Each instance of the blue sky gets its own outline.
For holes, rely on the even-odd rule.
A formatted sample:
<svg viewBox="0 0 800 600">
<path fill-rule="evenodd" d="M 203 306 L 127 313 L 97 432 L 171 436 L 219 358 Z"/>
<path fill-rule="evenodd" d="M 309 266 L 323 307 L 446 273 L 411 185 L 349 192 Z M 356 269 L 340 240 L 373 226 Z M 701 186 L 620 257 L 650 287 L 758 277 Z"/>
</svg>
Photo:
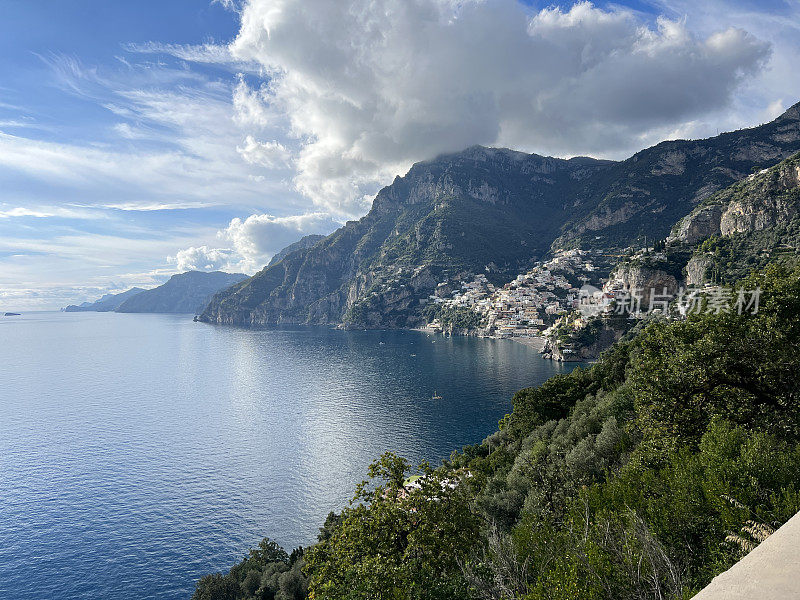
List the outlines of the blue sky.
<svg viewBox="0 0 800 600">
<path fill-rule="evenodd" d="M 256 271 L 280 248 L 307 233 L 328 233 L 345 220 L 364 215 L 375 192 L 414 162 L 479 142 L 562 156 L 581 154 L 619 158 L 666 138 L 702 136 L 771 119 L 800 98 L 800 82 L 794 73 L 800 37 L 797 2 L 694 2 L 677 0 L 590 4 L 468 0 L 456 8 L 447 0 L 377 0 L 250 0 L 246 2 L 62 0 L 0 0 L 0 310 L 52 309 L 137 285 L 154 286 L 176 272 L 190 268 Z"/>
</svg>

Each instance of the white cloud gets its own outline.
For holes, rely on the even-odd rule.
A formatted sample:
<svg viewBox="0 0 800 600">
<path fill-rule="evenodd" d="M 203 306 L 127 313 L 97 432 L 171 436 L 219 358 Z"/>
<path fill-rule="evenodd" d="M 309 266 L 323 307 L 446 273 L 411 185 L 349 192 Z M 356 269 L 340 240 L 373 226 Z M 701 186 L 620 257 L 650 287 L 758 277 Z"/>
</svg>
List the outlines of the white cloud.
<svg viewBox="0 0 800 600">
<path fill-rule="evenodd" d="M 234 218 L 220 236 L 224 239 L 230 241 L 238 254 L 242 256 L 249 270 L 262 267 L 270 257 L 288 245 L 308 234 L 327 234 L 341 225 L 324 213 L 310 213 L 296 216 L 277 217 L 266 214 L 252 215 L 244 219 Z"/>
<path fill-rule="evenodd" d="M 367 205 L 364 198 L 416 161 L 476 143 L 506 145 L 557 155 L 590 153 L 618 157 L 638 148 L 653 137 L 728 105 L 743 76 L 759 72 L 769 55 L 769 46 L 742 30 L 722 28 L 703 37 L 694 36 L 683 20 L 660 19 L 650 28 L 630 11 L 597 9 L 588 3 L 578 3 L 568 11 L 550 7 L 530 17 L 516 0 L 342 0 L 250 0 L 243 6 L 241 30 L 230 51 L 241 60 L 260 62 L 271 78 L 257 90 L 240 81 L 234 98 L 241 122 L 263 127 L 285 117 L 289 123 L 288 134 L 300 141 L 295 184 L 321 208 L 339 214 L 360 214 Z"/>
<path fill-rule="evenodd" d="M 265 165 L 270 149 L 275 162 L 280 159 L 280 145 L 255 147 L 248 153 L 248 131 L 236 124 L 231 99 L 233 85 L 201 80 L 186 86 L 182 72 L 171 75 L 153 70 L 155 81 L 173 83 L 146 87 L 132 87 L 127 83 L 105 78 L 71 60 L 53 60 L 63 85 L 95 100 L 125 120 L 111 127 L 115 137 L 110 143 L 45 140 L 0 132 L 0 176 L 10 172 L 25 179 L 26 184 L 38 180 L 54 187 L 58 197 L 91 204 L 117 207 L 198 207 L 236 203 L 247 207 L 262 201 L 265 193 L 271 193 L 278 203 L 299 196 L 282 181 L 260 182 L 253 179 L 265 173 Z M 244 157 L 236 148 L 244 142 Z"/>
<path fill-rule="evenodd" d="M 52 206 L 46 206 L 42 207 L 16 207 L 5 209 L 0 206 L 0 219 L 21 218 L 25 217 L 40 218 L 51 218 L 55 217 L 69 219 L 94 219 L 103 218 L 102 215 L 98 215 L 96 211 L 84 210 L 79 208 L 75 208 Z"/>
<path fill-rule="evenodd" d="M 156 211 L 179 210 L 203 208 L 209 206 L 213 206 L 213 204 L 200 203 L 196 202 L 153 202 L 143 201 L 141 202 L 131 202 L 102 204 L 101 208 L 132 212 L 151 212 Z"/>
<path fill-rule="evenodd" d="M 210 248 L 206 245 L 198 247 L 190 247 L 180 251 L 173 257 L 169 257 L 168 262 L 175 264 L 178 272 L 193 271 L 206 271 L 229 270 L 236 259 L 234 251 L 227 249 L 220 249 Z"/>
<path fill-rule="evenodd" d="M 277 141 L 259 142 L 253 136 L 249 135 L 245 137 L 244 146 L 237 146 L 237 150 L 244 160 L 250 164 L 259 165 L 271 169 L 275 169 L 287 166 L 291 157 L 291 152 L 283 145 Z"/>
<path fill-rule="evenodd" d="M 150 54 L 166 54 L 186 61 L 203 63 L 229 65 L 242 63 L 232 56 L 226 45 L 212 43 L 200 44 L 168 44 L 150 41 L 143 43 L 132 43 L 124 44 L 123 48 L 131 53 Z"/>
<path fill-rule="evenodd" d="M 176 255 L 169 258 L 169 263 L 177 265 L 178 270 L 212 270 L 239 271 L 251 274 L 266 265 L 270 258 L 280 250 L 308 234 L 328 234 L 341 225 L 324 213 L 310 213 L 301 215 L 278 217 L 266 214 L 252 215 L 244 219 L 234 218 L 225 229 L 218 232 L 218 239 L 231 247 L 227 248 L 213 248 L 208 246 L 190 247 L 179 251 Z"/>
<path fill-rule="evenodd" d="M 244 127 L 254 128 L 258 130 L 275 125 L 281 120 L 281 116 L 275 111 L 271 110 L 267 103 L 269 99 L 269 91 L 267 86 L 262 86 L 257 89 L 251 89 L 240 75 L 233 94 L 233 104 L 235 111 L 235 119 L 237 123 Z"/>
<path fill-rule="evenodd" d="M 730 110 L 718 115 L 700 133 L 704 135 L 713 134 L 717 128 L 721 131 L 757 124 L 775 118 L 778 105 L 787 108 L 800 100 L 800 79 L 796 75 L 798 62 L 800 58 L 800 3 L 795 1 L 763 3 L 756 0 L 706 0 L 699 2 L 692 0 L 653 0 L 654 8 L 668 15 L 686 20 L 699 35 L 709 35 L 720 27 L 722 21 L 728 26 L 745 29 L 759 38 L 769 41 L 774 50 L 766 68 L 756 77 L 747 78 L 735 97 Z"/>
</svg>

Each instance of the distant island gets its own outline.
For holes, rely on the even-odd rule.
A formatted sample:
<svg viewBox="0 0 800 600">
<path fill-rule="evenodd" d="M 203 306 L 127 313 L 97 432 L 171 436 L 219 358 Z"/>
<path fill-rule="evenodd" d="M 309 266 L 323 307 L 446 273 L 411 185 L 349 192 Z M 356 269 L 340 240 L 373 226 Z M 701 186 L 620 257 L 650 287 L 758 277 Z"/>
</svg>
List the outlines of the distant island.
<svg viewBox="0 0 800 600">
<path fill-rule="evenodd" d="M 124 301 L 144 291 L 144 288 L 134 287 L 124 292 L 115 294 L 106 294 L 99 299 L 93 302 L 85 302 L 79 305 L 69 305 L 63 310 L 66 312 L 107 312 L 116 310 Z"/>
<path fill-rule="evenodd" d="M 119 294 L 108 294 L 96 301 L 67 306 L 64 312 L 95 312 L 154 313 L 195 314 L 200 312 L 214 294 L 248 277 L 237 273 L 191 271 L 185 273 L 174 275 L 165 283 L 155 288 L 147 290 L 135 287 Z"/>
</svg>

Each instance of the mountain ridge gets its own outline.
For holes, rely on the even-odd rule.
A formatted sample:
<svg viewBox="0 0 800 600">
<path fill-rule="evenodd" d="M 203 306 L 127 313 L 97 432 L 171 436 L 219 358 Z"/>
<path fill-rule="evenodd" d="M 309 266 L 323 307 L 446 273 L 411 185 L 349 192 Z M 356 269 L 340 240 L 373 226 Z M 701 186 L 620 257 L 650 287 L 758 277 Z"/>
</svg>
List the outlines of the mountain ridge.
<svg viewBox="0 0 800 600">
<path fill-rule="evenodd" d="M 99 299 L 93 302 L 85 302 L 79 305 L 69 305 L 63 310 L 66 312 L 108 312 L 113 311 L 121 305 L 126 300 L 140 293 L 146 291 L 142 288 L 135 287 L 117 294 L 105 294 Z"/>
<path fill-rule="evenodd" d="M 642 238 L 659 239 L 666 236 L 676 221 L 691 211 L 699 202 L 757 169 L 770 166 L 800 150 L 800 102 L 770 123 L 701 140 L 665 141 L 619 162 L 580 157 L 562 160 L 512 150 L 475 146 L 413 165 L 407 173 L 379 191 L 367 216 L 349 223 L 308 249 L 299 251 L 213 298 L 198 319 L 207 322 L 247 325 L 290 323 L 343 324 L 356 327 L 406 327 L 421 324 L 420 312 L 428 296 L 436 293 L 439 284 L 457 284 L 464 275 L 482 272 L 502 283 L 514 276 L 526 265 L 557 248 L 581 246 L 618 248 L 637 243 Z"/>
<path fill-rule="evenodd" d="M 144 291 L 128 299 L 116 308 L 116 312 L 127 313 L 161 313 L 190 314 L 199 312 L 214 294 L 248 277 L 243 274 L 234 274 L 217 271 L 212 272 L 190 271 L 174 275 L 165 283 L 155 288 Z"/>
</svg>

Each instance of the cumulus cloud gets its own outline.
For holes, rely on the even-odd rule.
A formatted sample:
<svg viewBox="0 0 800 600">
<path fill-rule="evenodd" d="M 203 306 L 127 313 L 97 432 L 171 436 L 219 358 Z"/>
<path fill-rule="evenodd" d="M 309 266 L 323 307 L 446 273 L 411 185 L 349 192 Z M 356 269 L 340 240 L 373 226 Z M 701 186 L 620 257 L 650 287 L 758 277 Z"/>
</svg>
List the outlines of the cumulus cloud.
<svg viewBox="0 0 800 600">
<path fill-rule="evenodd" d="M 224 239 L 230 240 L 233 246 L 251 268 L 262 266 L 273 255 L 302 236 L 310 234 L 328 234 L 340 225 L 324 213 L 311 213 L 295 216 L 277 217 L 266 214 L 252 215 L 244 219 L 235 218 L 221 234 Z"/>
<path fill-rule="evenodd" d="M 548 8 L 530 16 L 516 0 L 342 0 L 249 0 L 242 8 L 240 33 L 229 49 L 237 59 L 261 63 L 270 79 L 259 88 L 240 80 L 234 99 L 241 121 L 263 126 L 286 117 L 290 135 L 302 143 L 296 162 L 296 187 L 322 208 L 340 214 L 361 213 L 379 184 L 404 171 L 412 162 L 476 143 L 506 145 L 557 155 L 589 153 L 617 157 L 639 147 L 651 137 L 727 105 L 744 76 L 759 71 L 770 54 L 770 46 L 740 29 L 725 29 L 697 38 L 683 21 L 661 18 L 651 27 L 624 10 L 604 10 L 583 2 L 567 10 Z"/>
<path fill-rule="evenodd" d="M 237 146 L 237 150 L 244 160 L 249 163 L 255 165 L 259 165 L 271 169 L 275 169 L 287 166 L 291 156 L 291 152 L 283 145 L 277 141 L 259 142 L 252 135 L 248 135 L 245 139 L 243 146 Z"/>
<path fill-rule="evenodd" d="M 325 213 L 310 213 L 301 215 L 277 217 L 267 214 L 252 215 L 244 219 L 234 217 L 225 229 L 218 232 L 218 239 L 230 247 L 222 248 L 214 248 L 206 246 L 192 247 L 182 250 L 168 259 L 170 263 L 175 264 L 178 270 L 219 270 L 252 273 L 264 266 L 274 254 L 304 236 L 311 234 L 328 234 L 341 225 Z"/>
<path fill-rule="evenodd" d="M 169 257 L 169 262 L 175 264 L 178 271 L 182 272 L 189 271 L 213 271 L 229 269 L 234 259 L 234 252 L 229 249 L 217 249 L 206 246 L 190 247 L 186 249 L 178 251 L 175 257 Z"/>
</svg>

